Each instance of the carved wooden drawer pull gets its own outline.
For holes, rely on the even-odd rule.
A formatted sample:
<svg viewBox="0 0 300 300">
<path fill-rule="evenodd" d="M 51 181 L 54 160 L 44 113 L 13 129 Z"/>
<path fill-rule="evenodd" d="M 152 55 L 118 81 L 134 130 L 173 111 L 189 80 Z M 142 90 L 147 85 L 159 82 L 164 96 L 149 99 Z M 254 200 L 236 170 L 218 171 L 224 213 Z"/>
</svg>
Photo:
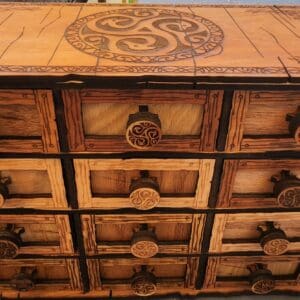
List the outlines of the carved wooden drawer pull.
<svg viewBox="0 0 300 300">
<path fill-rule="evenodd" d="M 24 228 L 20 228 L 16 229 L 15 230 L 14 225 L 8 225 L 5 229 L 0 231 L 0 259 L 8 259 L 15 258 L 18 254 L 19 249 L 22 244 L 22 240 L 20 236 L 24 231 Z"/>
<path fill-rule="evenodd" d="M 135 180 L 135 179 L 131 181 L 129 198 L 132 204 L 136 209 L 143 210 L 148 210 L 153 208 L 158 205 L 160 199 L 159 186 L 155 177 L 148 177 L 148 173 L 144 172 L 145 174 L 140 178 Z"/>
<path fill-rule="evenodd" d="M 279 206 L 288 207 L 299 207 L 300 205 L 300 179 L 298 178 L 289 171 L 287 170 L 282 170 L 280 174 L 280 176 L 272 176 L 271 181 L 275 183 L 273 191 L 277 198 L 277 201 Z"/>
<path fill-rule="evenodd" d="M 275 227 L 273 222 L 266 222 L 266 229 L 264 230 L 262 226 L 258 226 L 257 230 L 261 232 L 260 243 L 263 250 L 265 254 L 270 255 L 281 255 L 288 251 L 289 244 L 289 240 L 288 240 L 286 235 L 282 229 L 276 228 Z"/>
<path fill-rule="evenodd" d="M 147 106 L 140 106 L 139 112 L 129 115 L 126 132 L 126 139 L 129 144 L 134 148 L 144 150 L 148 149 L 154 146 L 160 142 L 162 136 L 161 129 L 161 123 L 158 115 L 153 113 L 149 112 Z"/>
<path fill-rule="evenodd" d="M 289 123 L 289 129 L 290 133 L 294 138 L 297 144 L 300 144 L 300 106 L 299 106 L 296 113 L 290 114 L 287 115 L 286 119 Z"/>
<path fill-rule="evenodd" d="M 249 280 L 251 285 L 251 289 L 253 293 L 258 294 L 267 294 L 274 290 L 275 286 L 275 281 L 273 278 L 272 273 L 271 271 L 267 269 L 267 265 L 259 263 L 255 264 L 252 264 L 247 267 L 250 272 Z"/>
<path fill-rule="evenodd" d="M 140 296 L 149 296 L 153 295 L 156 291 L 157 287 L 156 286 L 156 279 L 155 275 L 151 272 L 147 271 L 147 267 L 143 266 L 142 271 L 138 272 L 135 273 L 132 279 L 131 284 L 131 288 L 135 295 Z"/>
<path fill-rule="evenodd" d="M 156 234 L 155 234 L 153 229 L 147 229 L 145 230 L 139 230 L 135 232 L 134 233 L 131 242 L 131 253 L 135 256 L 141 258 L 149 258 L 155 256 L 158 252 L 159 251 Z"/>
<path fill-rule="evenodd" d="M 21 267 L 21 269 L 19 273 L 15 275 L 11 281 L 10 282 L 10 286 L 11 284 L 12 288 L 18 291 L 28 291 L 34 289 L 35 285 L 35 280 L 36 268 L 32 267 Z"/>
<path fill-rule="evenodd" d="M 11 179 L 8 177 L 2 177 L 4 178 L 0 178 L 0 207 L 2 207 L 4 205 L 5 201 L 9 196 L 9 191 L 8 186 L 11 182 Z"/>
</svg>

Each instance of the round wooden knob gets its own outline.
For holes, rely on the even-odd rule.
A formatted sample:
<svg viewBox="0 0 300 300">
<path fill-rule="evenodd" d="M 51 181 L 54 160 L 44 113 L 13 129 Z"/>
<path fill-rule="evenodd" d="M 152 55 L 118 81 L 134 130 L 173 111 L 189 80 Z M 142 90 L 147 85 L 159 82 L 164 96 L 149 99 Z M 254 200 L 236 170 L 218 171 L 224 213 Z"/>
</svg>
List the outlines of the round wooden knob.
<svg viewBox="0 0 300 300">
<path fill-rule="evenodd" d="M 19 272 L 10 282 L 10 284 L 12 288 L 18 291 L 27 291 L 32 290 L 35 286 L 35 284 L 32 278 L 32 276 L 31 274 L 27 274 L 23 272 Z"/>
<path fill-rule="evenodd" d="M 154 146 L 160 142 L 162 136 L 161 129 L 161 123 L 159 118 L 157 114 L 155 114 L 148 112 L 137 112 L 137 113 L 129 115 L 126 132 L 126 139 L 129 144 L 134 148 L 143 150 L 148 149 Z"/>
<path fill-rule="evenodd" d="M 5 201 L 9 196 L 9 191 L 7 185 L 3 183 L 0 183 L 0 207 L 2 207 L 4 205 Z"/>
<path fill-rule="evenodd" d="M 160 199 L 159 186 L 157 182 L 157 181 L 152 178 L 147 177 L 145 178 L 141 178 L 137 180 L 133 180 L 131 183 L 130 188 L 130 193 L 129 198 L 132 204 L 136 209 L 143 210 L 148 210 L 154 208 L 159 203 Z"/>
<path fill-rule="evenodd" d="M 22 242 L 21 239 L 18 234 L 8 231 L 0 231 L 0 259 L 8 259 L 15 258 L 18 254 L 18 252 Z"/>
<path fill-rule="evenodd" d="M 139 258 L 149 258 L 155 256 L 158 252 L 159 250 L 155 233 L 151 231 L 147 230 L 140 230 L 142 231 L 135 232 L 132 239 L 131 244 L 131 253 L 135 256 Z"/>
<path fill-rule="evenodd" d="M 275 287 L 275 280 L 273 279 L 271 271 L 267 269 L 259 269 L 251 274 L 250 279 L 252 292 L 256 294 L 261 294 L 261 295 L 270 293 Z"/>
<path fill-rule="evenodd" d="M 275 176 L 273 176 L 271 180 L 275 183 L 273 191 L 277 198 L 277 202 L 279 206 L 284 207 L 299 207 L 300 205 L 300 179 L 293 175 L 288 171 L 282 171 L 281 173 L 281 177 L 279 178 Z"/>
<path fill-rule="evenodd" d="M 136 273 L 133 277 L 131 285 L 132 290 L 136 296 L 149 296 L 153 295 L 156 291 L 156 277 L 151 273 L 147 271 L 143 271 Z"/>
<path fill-rule="evenodd" d="M 296 143 L 299 144 L 300 144 L 300 106 L 298 109 L 299 110 L 297 113 L 293 114 L 291 114 L 287 115 L 287 119 L 289 122 L 289 129 L 290 133 L 294 138 Z"/>
<path fill-rule="evenodd" d="M 275 229 L 273 232 L 269 232 L 265 234 L 263 234 L 260 240 L 260 243 L 263 250 L 265 254 L 270 255 L 281 255 L 288 251 L 289 243 L 289 241 L 283 231 L 279 229 Z"/>
</svg>

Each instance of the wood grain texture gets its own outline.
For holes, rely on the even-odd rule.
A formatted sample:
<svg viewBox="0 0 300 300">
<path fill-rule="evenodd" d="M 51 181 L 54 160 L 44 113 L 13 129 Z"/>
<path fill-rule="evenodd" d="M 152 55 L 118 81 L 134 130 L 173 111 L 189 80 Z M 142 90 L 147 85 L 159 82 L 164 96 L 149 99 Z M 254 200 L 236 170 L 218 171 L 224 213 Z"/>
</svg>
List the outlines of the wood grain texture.
<svg viewBox="0 0 300 300">
<path fill-rule="evenodd" d="M 192 227 L 190 236 L 189 249 L 189 253 L 193 253 L 197 254 L 200 252 L 201 242 L 202 244 L 203 233 L 205 221 L 206 218 L 205 215 L 200 215 L 194 214 L 193 216 Z"/>
<path fill-rule="evenodd" d="M 66 259 L 66 265 L 70 279 L 71 288 L 74 290 L 82 290 L 82 286 L 80 273 L 79 268 L 79 261 L 75 259 Z"/>
<path fill-rule="evenodd" d="M 41 140 L 27 140 L 11 139 L 7 140 L 3 139 L 5 140 L 0 140 L 0 152 L 13 152 L 11 151 L 18 153 L 42 153 L 44 150 L 43 144 Z"/>
<path fill-rule="evenodd" d="M 101 277 L 99 261 L 98 259 L 88 259 L 87 262 L 89 278 L 90 288 L 92 290 L 97 290 L 101 289 L 102 284 L 101 283 Z"/>
<path fill-rule="evenodd" d="M 210 241 L 210 246 L 209 251 L 212 252 L 221 252 L 222 248 L 222 240 L 225 228 L 227 221 L 228 215 L 222 214 L 217 214 L 219 215 L 215 215 L 213 229 Z"/>
<path fill-rule="evenodd" d="M 214 288 L 216 283 L 217 269 L 219 265 L 220 261 L 220 258 L 218 257 L 210 257 L 208 260 L 206 271 L 205 280 L 203 286 L 204 290 L 206 288 Z"/>
<path fill-rule="evenodd" d="M 85 248 L 86 253 L 89 255 L 97 254 L 98 251 L 97 246 L 96 238 L 95 221 L 95 217 L 92 215 L 83 215 L 82 217 L 81 215 L 82 224 L 83 236 Z"/>
<path fill-rule="evenodd" d="M 60 246 L 62 253 L 71 254 L 75 253 L 74 252 L 72 237 L 70 224 L 69 221 L 69 217 L 67 216 L 60 215 L 56 215 L 55 218 L 59 234 L 60 238 Z"/>
</svg>

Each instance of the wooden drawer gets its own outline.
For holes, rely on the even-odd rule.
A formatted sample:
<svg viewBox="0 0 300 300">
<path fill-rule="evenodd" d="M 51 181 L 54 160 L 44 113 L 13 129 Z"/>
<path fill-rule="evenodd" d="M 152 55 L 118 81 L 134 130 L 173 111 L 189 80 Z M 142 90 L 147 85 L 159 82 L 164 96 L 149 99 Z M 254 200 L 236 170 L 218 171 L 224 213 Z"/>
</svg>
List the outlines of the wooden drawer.
<svg viewBox="0 0 300 300">
<path fill-rule="evenodd" d="M 11 152 L 36 153 L 47 152 L 54 153 L 60 151 L 58 137 L 54 105 L 51 90 L 0 90 L 0 152 Z"/>
<path fill-rule="evenodd" d="M 73 254 L 74 252 L 70 225 L 68 216 L 62 215 L 0 215 L 0 242 L 2 245 L 0 259 L 13 258 L 23 254 L 36 255 L 46 255 Z"/>
<path fill-rule="evenodd" d="M 149 151 L 181 151 L 192 152 L 205 151 L 210 152 L 214 151 L 218 128 L 218 124 L 222 105 L 223 91 L 181 90 L 86 90 L 64 90 L 63 95 L 68 133 L 69 146 L 72 152 L 106 152 Z"/>
<path fill-rule="evenodd" d="M 1 260 L 0 279 L 0 287 L 2 296 L 17 299 L 19 297 L 33 297 L 40 298 L 42 294 L 43 297 L 56 295 L 57 296 L 61 296 L 65 295 L 71 291 L 82 290 L 80 279 L 79 266 L 77 259 L 18 259 L 16 260 Z"/>
<path fill-rule="evenodd" d="M 281 255 L 287 253 L 292 253 L 296 251 L 300 251 L 300 239 L 299 235 L 300 227 L 300 213 L 243 213 L 239 214 L 217 214 L 215 218 L 211 240 L 210 248 L 210 252 L 215 252 L 219 253 L 226 252 L 237 252 L 246 251 L 261 252 L 267 255 Z"/>
<path fill-rule="evenodd" d="M 87 160 L 79 159 L 75 159 L 74 162 L 76 174 L 76 181 L 78 194 L 78 198 L 80 207 L 87 208 L 115 209 L 129 207 L 134 207 L 140 210 L 146 210 L 156 207 L 181 207 L 198 208 L 207 206 L 208 199 L 214 167 L 214 160 L 144 159 L 131 159 L 127 160 L 115 159 L 91 159 Z"/>
<path fill-rule="evenodd" d="M 275 207 L 291 208 L 300 206 L 300 160 L 225 160 L 223 168 L 223 172 L 218 200 L 218 207 L 227 208 L 244 208 Z"/>
<path fill-rule="evenodd" d="M 233 152 L 257 152 L 287 150 L 300 150 L 300 92 L 288 91 L 287 92 L 277 91 L 272 92 L 270 91 L 261 92 L 253 91 L 235 91 L 234 96 L 226 147 L 226 151 Z"/>
<path fill-rule="evenodd" d="M 18 208 L 22 207 L 31 208 L 49 209 L 58 208 L 68 208 L 60 160 L 56 159 L 0 159 L 0 208 Z"/>
<path fill-rule="evenodd" d="M 134 276 L 142 270 L 148 274 L 148 272 L 154 275 L 147 278 L 146 283 L 142 285 L 145 286 L 144 292 L 148 291 L 148 295 L 158 293 L 168 293 L 168 291 L 179 290 L 183 288 L 194 288 L 198 267 L 198 258 L 181 258 L 173 257 L 171 258 L 153 258 L 145 260 L 136 258 L 128 259 L 88 259 L 87 262 L 89 270 L 90 284 L 92 290 L 108 290 L 112 289 L 114 293 L 118 293 L 118 291 L 126 291 L 126 296 L 134 296 L 139 290 L 134 288 Z M 143 296 L 143 293 L 138 294 Z"/>
<path fill-rule="evenodd" d="M 141 258 L 147 258 L 155 256 L 157 254 L 186 254 L 199 253 L 202 239 L 202 235 L 205 219 L 205 215 L 179 214 L 181 215 L 169 214 L 149 214 L 144 215 L 128 215 L 124 216 L 112 215 L 98 216 L 100 215 L 82 215 L 82 221 L 85 247 L 86 251 L 89 255 L 102 254 L 113 254 L 130 253 L 135 256 Z"/>
<path fill-rule="evenodd" d="M 215 292 L 229 293 L 230 292 L 242 292 L 251 291 L 257 294 L 265 294 L 272 291 L 292 291 L 299 292 L 300 288 L 299 283 L 299 271 L 300 261 L 299 257 L 290 256 L 280 257 L 264 257 L 254 256 L 250 257 L 240 256 L 233 256 L 225 257 L 209 257 L 203 289 L 210 289 Z M 261 271 L 254 273 L 256 269 L 261 269 L 268 270 L 271 272 Z M 261 282 L 260 283 L 256 274 L 260 273 Z"/>
</svg>

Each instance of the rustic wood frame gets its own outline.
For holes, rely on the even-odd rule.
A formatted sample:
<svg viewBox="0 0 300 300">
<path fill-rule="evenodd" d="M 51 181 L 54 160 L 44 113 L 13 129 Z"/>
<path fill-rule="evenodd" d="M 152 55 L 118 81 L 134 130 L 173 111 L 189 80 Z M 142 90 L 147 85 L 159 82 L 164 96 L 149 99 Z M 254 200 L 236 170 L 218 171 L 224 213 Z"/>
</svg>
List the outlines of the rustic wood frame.
<svg viewBox="0 0 300 300">
<path fill-rule="evenodd" d="M 96 224 L 113 223 L 121 224 L 122 223 L 148 223 L 148 224 L 164 222 L 171 223 L 191 223 L 191 233 L 189 243 L 173 241 L 167 242 L 158 242 L 159 248 L 159 253 L 168 254 L 197 254 L 200 250 L 205 220 L 205 215 L 201 214 L 182 214 L 178 215 L 174 214 L 167 214 L 163 215 L 153 214 L 147 214 L 145 215 L 107 215 L 103 216 L 99 215 L 81 215 L 84 242 L 85 246 L 85 250 L 88 255 L 99 255 L 108 253 L 111 254 L 126 254 L 130 253 L 130 242 L 111 243 L 105 242 L 98 244 L 96 240 Z"/>
<path fill-rule="evenodd" d="M 243 292 L 251 290 L 250 284 L 246 281 L 238 279 L 240 278 L 236 276 L 236 280 L 224 281 L 218 280 L 217 275 L 217 271 L 218 267 L 221 262 L 238 263 L 244 260 L 247 264 L 260 263 L 265 263 L 277 261 L 286 262 L 295 261 L 300 267 L 300 260 L 298 256 L 271 257 L 269 256 L 251 256 L 246 257 L 240 256 L 224 256 L 220 257 L 209 257 L 207 265 L 205 279 L 203 287 L 204 290 L 208 289 L 209 290 L 225 292 L 228 291 L 232 292 L 243 291 Z M 293 279 L 289 280 L 285 280 L 281 278 L 275 278 L 276 282 L 276 290 L 282 291 L 286 290 L 298 292 L 300 291 L 299 272 L 300 268 L 298 267 L 296 273 L 292 275 Z"/>
<path fill-rule="evenodd" d="M 24 297 L 29 296 L 33 297 L 36 296 L 40 296 L 41 292 L 44 294 L 51 293 L 51 290 L 53 294 L 60 293 L 62 297 L 64 291 L 65 295 L 70 291 L 82 290 L 82 286 L 80 278 L 79 263 L 77 259 L 42 259 L 27 259 L 5 260 L 1 260 L 1 267 L 10 266 L 16 266 L 21 268 L 25 265 L 36 266 L 43 264 L 44 265 L 56 265 L 63 266 L 68 269 L 69 279 L 69 283 L 57 282 L 53 279 L 53 283 L 37 283 L 34 289 L 29 291 L 23 292 L 14 291 L 11 287 L 9 283 L 0 283 L 1 290 L 2 296 L 10 292 Z"/>
<path fill-rule="evenodd" d="M 198 258 L 176 257 L 170 258 L 157 258 L 141 259 L 137 258 L 109 259 L 87 259 L 88 270 L 90 282 L 90 286 L 91 290 L 108 290 L 112 288 L 112 286 L 114 290 L 126 290 L 129 294 L 131 289 L 130 284 L 125 281 L 115 280 L 103 281 L 101 278 L 100 269 L 100 265 L 105 266 L 113 266 L 128 265 L 132 266 L 134 265 L 153 264 L 162 265 L 183 264 L 188 266 L 186 271 L 185 278 L 180 279 L 164 280 L 165 279 L 158 280 L 157 285 L 158 290 L 161 289 L 169 289 L 194 288 L 196 282 L 198 262 L 199 260 Z"/>
<path fill-rule="evenodd" d="M 195 138 L 187 137 L 173 137 L 163 138 L 161 142 L 149 151 L 175 151 L 196 152 L 200 151 L 205 152 L 214 152 L 217 138 L 220 117 L 223 98 L 223 90 L 213 90 L 205 92 L 198 90 L 188 90 L 183 92 L 180 90 L 171 90 L 167 91 L 163 90 L 124 90 L 121 92 L 111 89 L 101 89 L 101 97 L 97 96 L 97 91 L 93 90 L 63 90 L 62 94 L 65 107 L 65 115 L 68 134 L 69 147 L 71 152 L 120 152 L 137 151 L 127 143 L 125 136 L 93 138 L 85 137 L 84 133 L 81 107 L 82 103 L 143 103 L 143 101 L 149 103 L 191 103 L 204 105 L 204 113 L 202 121 L 202 128 L 200 133 L 200 137 Z M 194 96 L 194 99 L 187 99 L 187 95 Z M 157 96 L 153 100 L 153 93 Z M 82 98 L 82 93 L 86 94 Z"/>
<path fill-rule="evenodd" d="M 56 224 L 59 235 L 59 245 L 46 245 L 43 243 L 42 245 L 38 245 L 35 243 L 31 245 L 23 245 L 19 248 L 18 255 L 37 255 L 54 256 L 63 254 L 68 255 L 74 255 L 74 250 L 72 238 L 71 229 L 68 215 L 22 215 L 21 219 L 19 215 L 1 215 L 0 222 L 2 224 L 29 223 L 47 223 Z"/>
<path fill-rule="evenodd" d="M 300 168 L 300 160 L 251 160 L 238 159 L 234 160 L 225 160 L 223 167 L 223 172 L 221 180 L 220 188 L 217 205 L 218 208 L 246 208 L 253 207 L 257 208 L 268 207 L 278 207 L 277 200 L 275 195 L 268 197 L 262 195 L 256 194 L 255 197 L 250 194 L 240 194 L 236 197 L 232 192 L 232 191 L 237 173 L 239 169 L 268 169 L 274 168 L 291 169 Z"/>
<path fill-rule="evenodd" d="M 211 239 L 209 252 L 214 253 L 218 253 L 241 252 L 262 252 L 262 250 L 259 241 L 248 240 L 246 239 L 239 242 L 239 239 L 233 241 L 223 242 L 223 236 L 226 224 L 232 222 L 236 222 L 247 223 L 247 220 L 258 222 L 273 221 L 277 222 L 284 221 L 299 222 L 300 218 L 300 213 L 258 213 L 224 214 L 217 214 L 215 217 Z M 300 251 L 300 241 L 298 239 L 294 241 L 290 241 L 288 253 L 293 253 L 293 251 Z"/>
<path fill-rule="evenodd" d="M 59 159 L 0 159 L 0 170 L 36 170 L 47 171 L 48 176 L 51 188 L 51 192 L 52 196 L 48 198 L 49 197 L 14 198 L 10 198 L 6 199 L 2 207 L 3 208 L 21 208 L 19 207 L 32 208 L 48 209 L 55 208 L 68 208 L 68 203 L 66 197 L 66 193 L 64 185 L 64 180 L 62 171 L 62 167 L 61 163 Z M 32 201 L 34 198 L 34 202 Z"/>
<path fill-rule="evenodd" d="M 40 139 L 32 138 L 32 139 L 25 137 L 22 139 L 16 138 L 0 139 L 0 152 L 10 152 L 33 153 L 40 153 L 44 152 L 51 153 L 56 153 L 60 151 L 57 126 L 56 123 L 56 118 L 54 104 L 51 90 L 17 90 L 13 91 L 9 90 L 1 90 L 0 104 L 10 104 L 35 105 L 37 108 L 42 129 L 42 135 Z M 30 97 L 31 94 L 35 97 Z M 4 93 L 5 97 L 2 96 Z"/>
<path fill-rule="evenodd" d="M 256 99 L 251 97 L 251 91 L 247 90 L 243 90 L 239 91 L 235 91 L 233 97 L 233 102 L 230 119 L 229 126 L 228 134 L 226 144 L 226 151 L 231 152 L 262 152 L 274 150 L 300 150 L 300 146 L 296 144 L 295 139 L 291 136 L 283 137 L 279 135 L 277 139 L 271 135 L 269 136 L 255 137 L 251 138 L 251 136 L 245 137 L 243 133 L 243 124 L 249 105 L 252 104 L 259 103 L 262 99 Z M 267 103 L 272 104 L 272 102 L 269 98 Z M 282 96 L 282 101 L 286 100 L 284 96 Z M 288 94 L 288 92 L 280 92 L 284 93 Z M 276 102 L 273 104 L 276 105 Z"/>
<path fill-rule="evenodd" d="M 200 160 L 190 159 L 192 160 L 168 159 L 129 159 L 131 160 L 113 159 L 108 160 L 106 159 L 74 159 L 75 174 L 77 187 L 79 206 L 82 208 L 90 208 L 115 209 L 133 207 L 127 197 L 115 197 L 111 198 L 103 197 L 93 197 L 92 194 L 90 180 L 90 171 L 104 170 L 166 170 L 170 171 L 183 170 L 199 171 L 199 176 L 196 191 L 194 197 L 161 197 L 158 207 L 169 207 L 180 208 L 184 207 L 191 208 L 202 208 L 207 206 L 210 189 L 211 181 L 213 174 L 215 161 L 210 159 Z"/>
</svg>

